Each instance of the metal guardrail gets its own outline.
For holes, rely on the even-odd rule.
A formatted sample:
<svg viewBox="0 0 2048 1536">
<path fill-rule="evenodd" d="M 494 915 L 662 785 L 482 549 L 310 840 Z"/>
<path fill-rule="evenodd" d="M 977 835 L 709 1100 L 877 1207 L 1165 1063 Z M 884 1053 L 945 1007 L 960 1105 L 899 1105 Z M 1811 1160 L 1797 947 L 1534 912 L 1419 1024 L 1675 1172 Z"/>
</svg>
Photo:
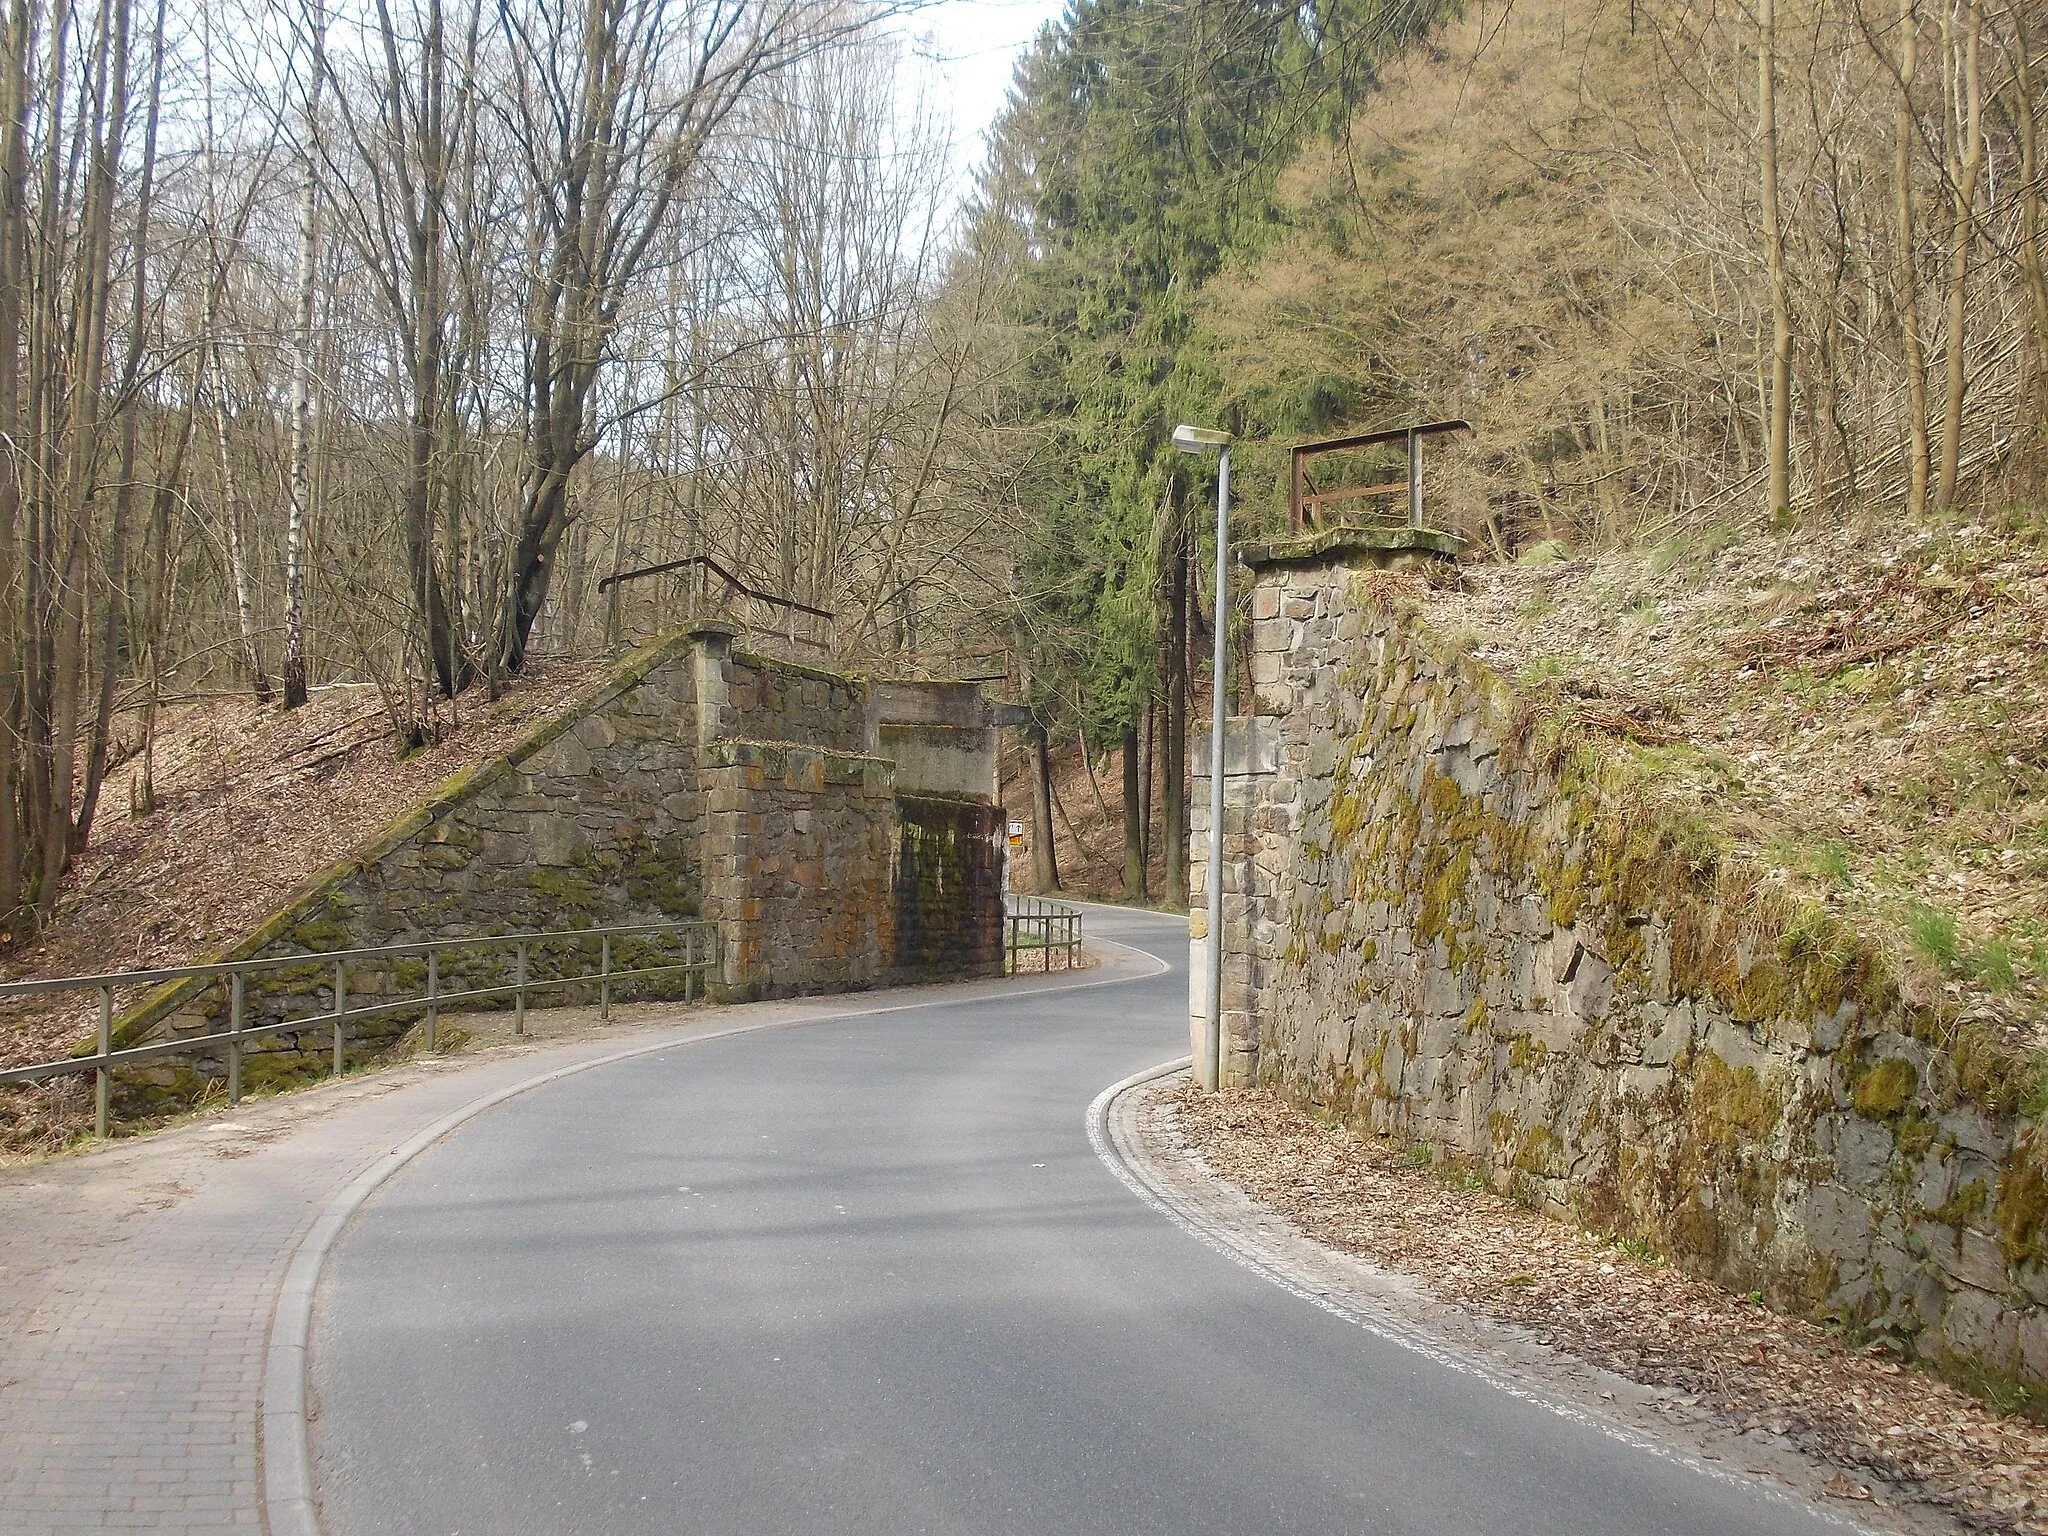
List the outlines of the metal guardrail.
<svg viewBox="0 0 2048 1536">
<path fill-rule="evenodd" d="M 1064 969 L 1077 968 L 1081 939 L 1081 912 L 1076 908 L 1037 897 L 1010 894 L 1006 896 L 1005 937 L 1006 974 L 1017 973 L 1019 951 L 1042 951 L 1045 957 L 1045 969 L 1052 970 L 1051 957 L 1055 949 L 1064 952 Z"/>
<path fill-rule="evenodd" d="M 95 1073 L 95 1134 L 106 1137 L 113 1068 L 193 1051 L 225 1050 L 230 1103 L 240 1102 L 243 1050 L 250 1041 L 277 1034 L 331 1028 L 333 1077 L 343 1072 L 346 1034 L 350 1022 L 413 1009 L 424 1009 L 424 1049 L 433 1051 L 439 1012 L 448 1005 L 512 997 L 515 1009 L 514 1034 L 523 1035 L 528 994 L 565 986 L 598 983 L 600 1019 L 609 1020 L 613 984 L 631 978 L 682 970 L 685 1002 L 693 999 L 719 963 L 715 929 L 709 922 L 692 921 L 514 933 L 212 963 L 201 965 L 0 983 L 0 1001 L 30 994 L 89 991 L 99 994 L 95 1050 L 90 1054 L 0 1070 L 0 1084 L 31 1082 L 88 1072 Z M 228 1029 L 114 1050 L 111 1038 L 114 988 L 223 977 L 229 989 Z M 333 1009 L 325 1012 L 251 1025 L 246 1023 L 246 979 L 251 973 L 332 966 Z M 350 967 L 421 956 L 426 960 L 425 991 L 350 1007 L 348 987 Z M 440 956 L 451 951 L 476 951 L 494 947 L 514 949 L 515 979 L 508 983 L 445 992 L 440 987 Z M 585 946 L 595 939 L 599 948 L 598 969 L 533 979 L 528 973 L 532 950 L 550 944 Z M 636 936 L 674 936 L 682 941 L 683 958 L 658 964 L 613 968 L 613 939 Z"/>
<path fill-rule="evenodd" d="M 1423 526 L 1421 444 L 1427 438 L 1454 432 L 1472 432 L 1471 424 L 1461 418 L 1303 443 L 1290 449 L 1290 530 L 1296 534 L 1324 526 L 1323 508 L 1337 503 L 1405 494 L 1407 526 Z M 1307 460 L 1320 455 L 1398 444 L 1405 447 L 1406 468 L 1404 478 L 1372 485 L 1318 490 L 1308 476 Z"/>
</svg>

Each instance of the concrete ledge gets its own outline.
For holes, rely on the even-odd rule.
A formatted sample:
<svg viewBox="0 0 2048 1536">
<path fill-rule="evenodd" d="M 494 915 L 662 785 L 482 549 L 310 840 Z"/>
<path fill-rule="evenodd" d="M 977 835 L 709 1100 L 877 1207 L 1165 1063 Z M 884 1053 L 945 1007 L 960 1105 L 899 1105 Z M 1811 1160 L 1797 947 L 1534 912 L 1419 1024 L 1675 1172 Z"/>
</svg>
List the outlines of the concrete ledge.
<svg viewBox="0 0 2048 1536">
<path fill-rule="evenodd" d="M 1462 552 L 1466 541 L 1453 534 L 1433 529 L 1416 527 L 1376 529 L 1338 527 L 1266 542 L 1241 545 L 1237 553 L 1241 563 L 1254 569 L 1295 564 L 1353 564 L 1387 566 L 1409 559 L 1452 559 Z"/>
</svg>

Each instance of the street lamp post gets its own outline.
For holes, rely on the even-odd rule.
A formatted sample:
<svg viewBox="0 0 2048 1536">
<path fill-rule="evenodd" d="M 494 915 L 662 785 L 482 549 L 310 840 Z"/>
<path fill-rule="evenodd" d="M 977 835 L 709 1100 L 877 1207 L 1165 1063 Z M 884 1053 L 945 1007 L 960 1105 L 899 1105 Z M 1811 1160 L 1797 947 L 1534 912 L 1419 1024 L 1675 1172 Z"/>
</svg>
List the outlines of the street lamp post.
<svg viewBox="0 0 2048 1536">
<path fill-rule="evenodd" d="M 1204 1089 L 1213 1093 L 1220 1088 L 1222 950 L 1222 864 L 1224 817 L 1224 736 L 1228 617 L 1228 522 L 1230 433 L 1180 424 L 1171 433 L 1175 448 L 1194 455 L 1220 449 L 1216 536 L 1216 585 L 1213 664 L 1209 841 L 1207 869 L 1207 1005 L 1203 1059 L 1200 1064 Z"/>
</svg>

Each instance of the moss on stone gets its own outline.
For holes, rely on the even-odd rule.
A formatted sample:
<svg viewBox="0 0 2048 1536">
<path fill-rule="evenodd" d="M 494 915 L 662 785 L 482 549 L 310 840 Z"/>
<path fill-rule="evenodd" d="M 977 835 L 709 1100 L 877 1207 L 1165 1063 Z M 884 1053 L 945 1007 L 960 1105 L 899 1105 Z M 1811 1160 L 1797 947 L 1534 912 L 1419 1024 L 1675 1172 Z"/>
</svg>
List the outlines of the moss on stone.
<svg viewBox="0 0 2048 1536">
<path fill-rule="evenodd" d="M 526 884 L 556 912 L 584 915 L 594 912 L 603 905 L 603 891 L 589 878 L 569 869 L 553 867 L 539 867 L 528 871 Z"/>
<path fill-rule="evenodd" d="M 2048 1262 L 2048 1130 L 2036 1127 L 2019 1141 L 2000 1173 L 1995 1211 L 2002 1251 L 2009 1264 L 2016 1266 Z"/>
<path fill-rule="evenodd" d="M 1970 1223 L 1983 1213 L 1989 1203 L 1989 1190 L 1982 1178 L 1970 1181 L 1957 1190 L 1941 1205 L 1923 1212 L 1928 1219 L 1946 1226 L 1959 1227 Z"/>
<path fill-rule="evenodd" d="M 1524 1173 L 1545 1178 L 1560 1176 L 1563 1168 L 1565 1144 L 1547 1125 L 1540 1124 L 1527 1128 L 1517 1139 L 1511 1161 L 1514 1167 Z"/>
<path fill-rule="evenodd" d="M 1852 1103 L 1858 1113 L 1872 1119 L 1891 1119 L 1900 1116 L 1913 1101 L 1919 1086 L 1918 1073 L 1912 1062 L 1893 1056 L 1877 1063 L 1859 1077 L 1852 1091 Z"/>
</svg>

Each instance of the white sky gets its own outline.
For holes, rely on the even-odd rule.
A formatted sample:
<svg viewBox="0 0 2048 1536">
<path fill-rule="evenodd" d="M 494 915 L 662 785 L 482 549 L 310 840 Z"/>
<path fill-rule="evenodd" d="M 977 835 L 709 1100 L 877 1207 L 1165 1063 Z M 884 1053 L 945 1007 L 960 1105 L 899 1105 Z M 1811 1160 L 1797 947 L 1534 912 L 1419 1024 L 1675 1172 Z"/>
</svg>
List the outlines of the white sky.
<svg viewBox="0 0 2048 1536">
<path fill-rule="evenodd" d="M 908 14 L 900 26 L 914 42 L 913 68 L 906 70 L 906 90 L 925 89 L 933 106 L 951 118 L 954 140 L 954 198 L 964 197 L 971 189 L 972 175 L 983 159 L 984 134 L 1002 108 L 1016 60 L 1045 22 L 1058 18 L 1064 7 L 1063 0 L 941 0 Z"/>
</svg>

